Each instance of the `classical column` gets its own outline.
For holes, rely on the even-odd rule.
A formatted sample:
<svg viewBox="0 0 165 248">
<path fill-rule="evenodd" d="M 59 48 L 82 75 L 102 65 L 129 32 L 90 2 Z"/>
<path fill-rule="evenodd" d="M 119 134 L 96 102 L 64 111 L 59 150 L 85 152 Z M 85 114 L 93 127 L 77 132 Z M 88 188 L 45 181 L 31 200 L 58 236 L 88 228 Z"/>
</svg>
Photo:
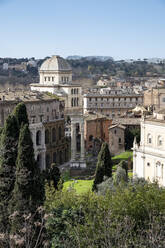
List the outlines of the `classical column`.
<svg viewBox="0 0 165 248">
<path fill-rule="evenodd" d="M 72 161 L 76 160 L 76 145 L 77 147 L 76 140 L 76 123 L 72 123 L 71 121 L 71 159 Z"/>
<path fill-rule="evenodd" d="M 84 120 L 82 119 L 80 123 L 80 127 L 81 137 L 81 160 L 84 161 L 85 157 L 85 150 L 84 135 Z"/>
</svg>

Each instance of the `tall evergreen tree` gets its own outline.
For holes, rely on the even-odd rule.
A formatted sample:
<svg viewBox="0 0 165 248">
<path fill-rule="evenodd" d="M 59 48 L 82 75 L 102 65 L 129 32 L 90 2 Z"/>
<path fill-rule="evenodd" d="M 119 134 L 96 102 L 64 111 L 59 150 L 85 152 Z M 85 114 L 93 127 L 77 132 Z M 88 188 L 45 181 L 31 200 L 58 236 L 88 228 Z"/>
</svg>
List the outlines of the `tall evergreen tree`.
<svg viewBox="0 0 165 248">
<path fill-rule="evenodd" d="M 103 143 L 100 151 L 98 156 L 98 160 L 96 168 L 95 177 L 92 190 L 97 190 L 97 185 L 103 182 L 104 178 L 104 176 L 108 177 L 112 177 L 112 163 L 111 156 L 108 145 L 107 143 Z"/>
<path fill-rule="evenodd" d="M 12 191 L 14 187 L 15 176 L 16 164 L 17 153 L 18 137 L 19 130 L 18 129 L 18 125 L 17 121 L 15 117 L 11 115 L 6 119 L 5 124 L 3 130 L 1 134 L 0 151 L 0 230 L 1 232 L 3 228 L 6 229 L 8 224 L 8 213 L 7 209 L 8 207 L 8 203 L 12 195 Z"/>
<path fill-rule="evenodd" d="M 10 213 L 16 211 L 19 213 L 15 220 L 12 224 L 12 232 L 17 231 L 22 225 L 22 217 L 21 217 L 24 213 L 28 213 L 30 211 L 34 211 L 38 207 L 42 200 L 42 185 L 40 179 L 40 172 L 36 169 L 37 167 L 36 162 L 34 158 L 34 154 L 33 145 L 28 124 L 26 124 L 21 127 L 19 136 L 18 151 L 16 166 L 16 178 L 15 183 L 12 200 L 10 201 L 10 205 L 9 209 Z"/>
<path fill-rule="evenodd" d="M 19 103 L 15 108 L 13 112 L 13 114 L 16 118 L 18 122 L 19 127 L 22 127 L 20 126 L 26 124 L 30 123 L 28 121 L 28 117 L 26 109 L 26 105 L 23 103 Z"/>
</svg>

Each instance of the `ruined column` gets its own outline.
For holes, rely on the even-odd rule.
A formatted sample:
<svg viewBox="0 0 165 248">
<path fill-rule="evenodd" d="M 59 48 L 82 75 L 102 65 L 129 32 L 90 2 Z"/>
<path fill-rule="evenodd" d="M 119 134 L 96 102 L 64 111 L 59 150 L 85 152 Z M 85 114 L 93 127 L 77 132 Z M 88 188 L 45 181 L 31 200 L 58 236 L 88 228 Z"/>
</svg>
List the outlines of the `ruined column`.
<svg viewBox="0 0 165 248">
<path fill-rule="evenodd" d="M 84 161 L 85 157 L 85 150 L 84 135 L 84 120 L 82 119 L 80 123 L 80 127 L 81 137 L 81 156 L 80 154 L 81 161 Z"/>
<path fill-rule="evenodd" d="M 76 123 L 72 123 L 71 121 L 71 159 L 72 161 L 76 160 Z"/>
</svg>

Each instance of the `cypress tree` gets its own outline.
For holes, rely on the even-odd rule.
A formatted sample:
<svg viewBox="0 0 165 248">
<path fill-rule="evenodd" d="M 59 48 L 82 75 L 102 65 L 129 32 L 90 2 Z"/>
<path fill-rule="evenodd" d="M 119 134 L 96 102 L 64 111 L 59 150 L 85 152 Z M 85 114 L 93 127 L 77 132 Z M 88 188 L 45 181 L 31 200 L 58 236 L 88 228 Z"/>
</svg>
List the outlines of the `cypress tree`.
<svg viewBox="0 0 165 248">
<path fill-rule="evenodd" d="M 0 151 L 0 230 L 1 232 L 3 228 L 7 230 L 8 220 L 8 213 L 7 209 L 8 207 L 8 203 L 11 198 L 15 180 L 16 160 L 17 156 L 18 134 L 19 133 L 17 121 L 15 117 L 11 115 L 6 119 L 5 124 L 3 130 L 1 134 Z"/>
<path fill-rule="evenodd" d="M 23 103 L 19 103 L 15 108 L 13 112 L 13 114 L 16 118 L 18 122 L 19 127 L 21 127 L 21 125 L 28 124 L 29 124 L 28 119 L 28 117 L 26 109 L 26 105 Z"/>
<path fill-rule="evenodd" d="M 98 156 L 98 160 L 96 168 L 95 177 L 92 190 L 97 190 L 97 185 L 103 182 L 104 178 L 104 176 L 108 177 L 112 177 L 112 163 L 111 156 L 108 145 L 107 143 L 103 143 L 100 151 Z"/>
<path fill-rule="evenodd" d="M 21 217 L 24 213 L 33 212 L 42 200 L 40 192 L 43 193 L 42 186 L 40 179 L 40 174 L 37 168 L 36 162 L 34 158 L 34 154 L 33 145 L 28 124 L 26 124 L 21 127 L 19 136 L 18 151 L 16 166 L 16 178 L 15 183 L 12 200 L 11 199 L 9 210 L 12 214 L 15 210 L 19 213 L 15 219 L 12 223 L 12 228 L 11 226 L 12 233 L 17 231 L 22 225 L 22 217 Z"/>
</svg>

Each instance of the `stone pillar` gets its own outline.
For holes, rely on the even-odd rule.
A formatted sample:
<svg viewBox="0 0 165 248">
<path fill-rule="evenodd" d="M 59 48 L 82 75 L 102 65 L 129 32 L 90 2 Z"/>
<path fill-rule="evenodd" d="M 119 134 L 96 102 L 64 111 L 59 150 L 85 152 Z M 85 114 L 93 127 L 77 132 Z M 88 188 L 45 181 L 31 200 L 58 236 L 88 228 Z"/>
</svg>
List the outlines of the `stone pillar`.
<svg viewBox="0 0 165 248">
<path fill-rule="evenodd" d="M 71 160 L 74 161 L 76 160 L 76 145 L 77 147 L 76 140 L 76 123 L 72 123 L 71 121 Z"/>
<path fill-rule="evenodd" d="M 84 161 L 85 157 L 85 150 L 84 135 L 84 120 L 82 119 L 80 123 L 80 127 L 81 137 L 81 153 L 80 157 L 81 161 Z"/>
</svg>

